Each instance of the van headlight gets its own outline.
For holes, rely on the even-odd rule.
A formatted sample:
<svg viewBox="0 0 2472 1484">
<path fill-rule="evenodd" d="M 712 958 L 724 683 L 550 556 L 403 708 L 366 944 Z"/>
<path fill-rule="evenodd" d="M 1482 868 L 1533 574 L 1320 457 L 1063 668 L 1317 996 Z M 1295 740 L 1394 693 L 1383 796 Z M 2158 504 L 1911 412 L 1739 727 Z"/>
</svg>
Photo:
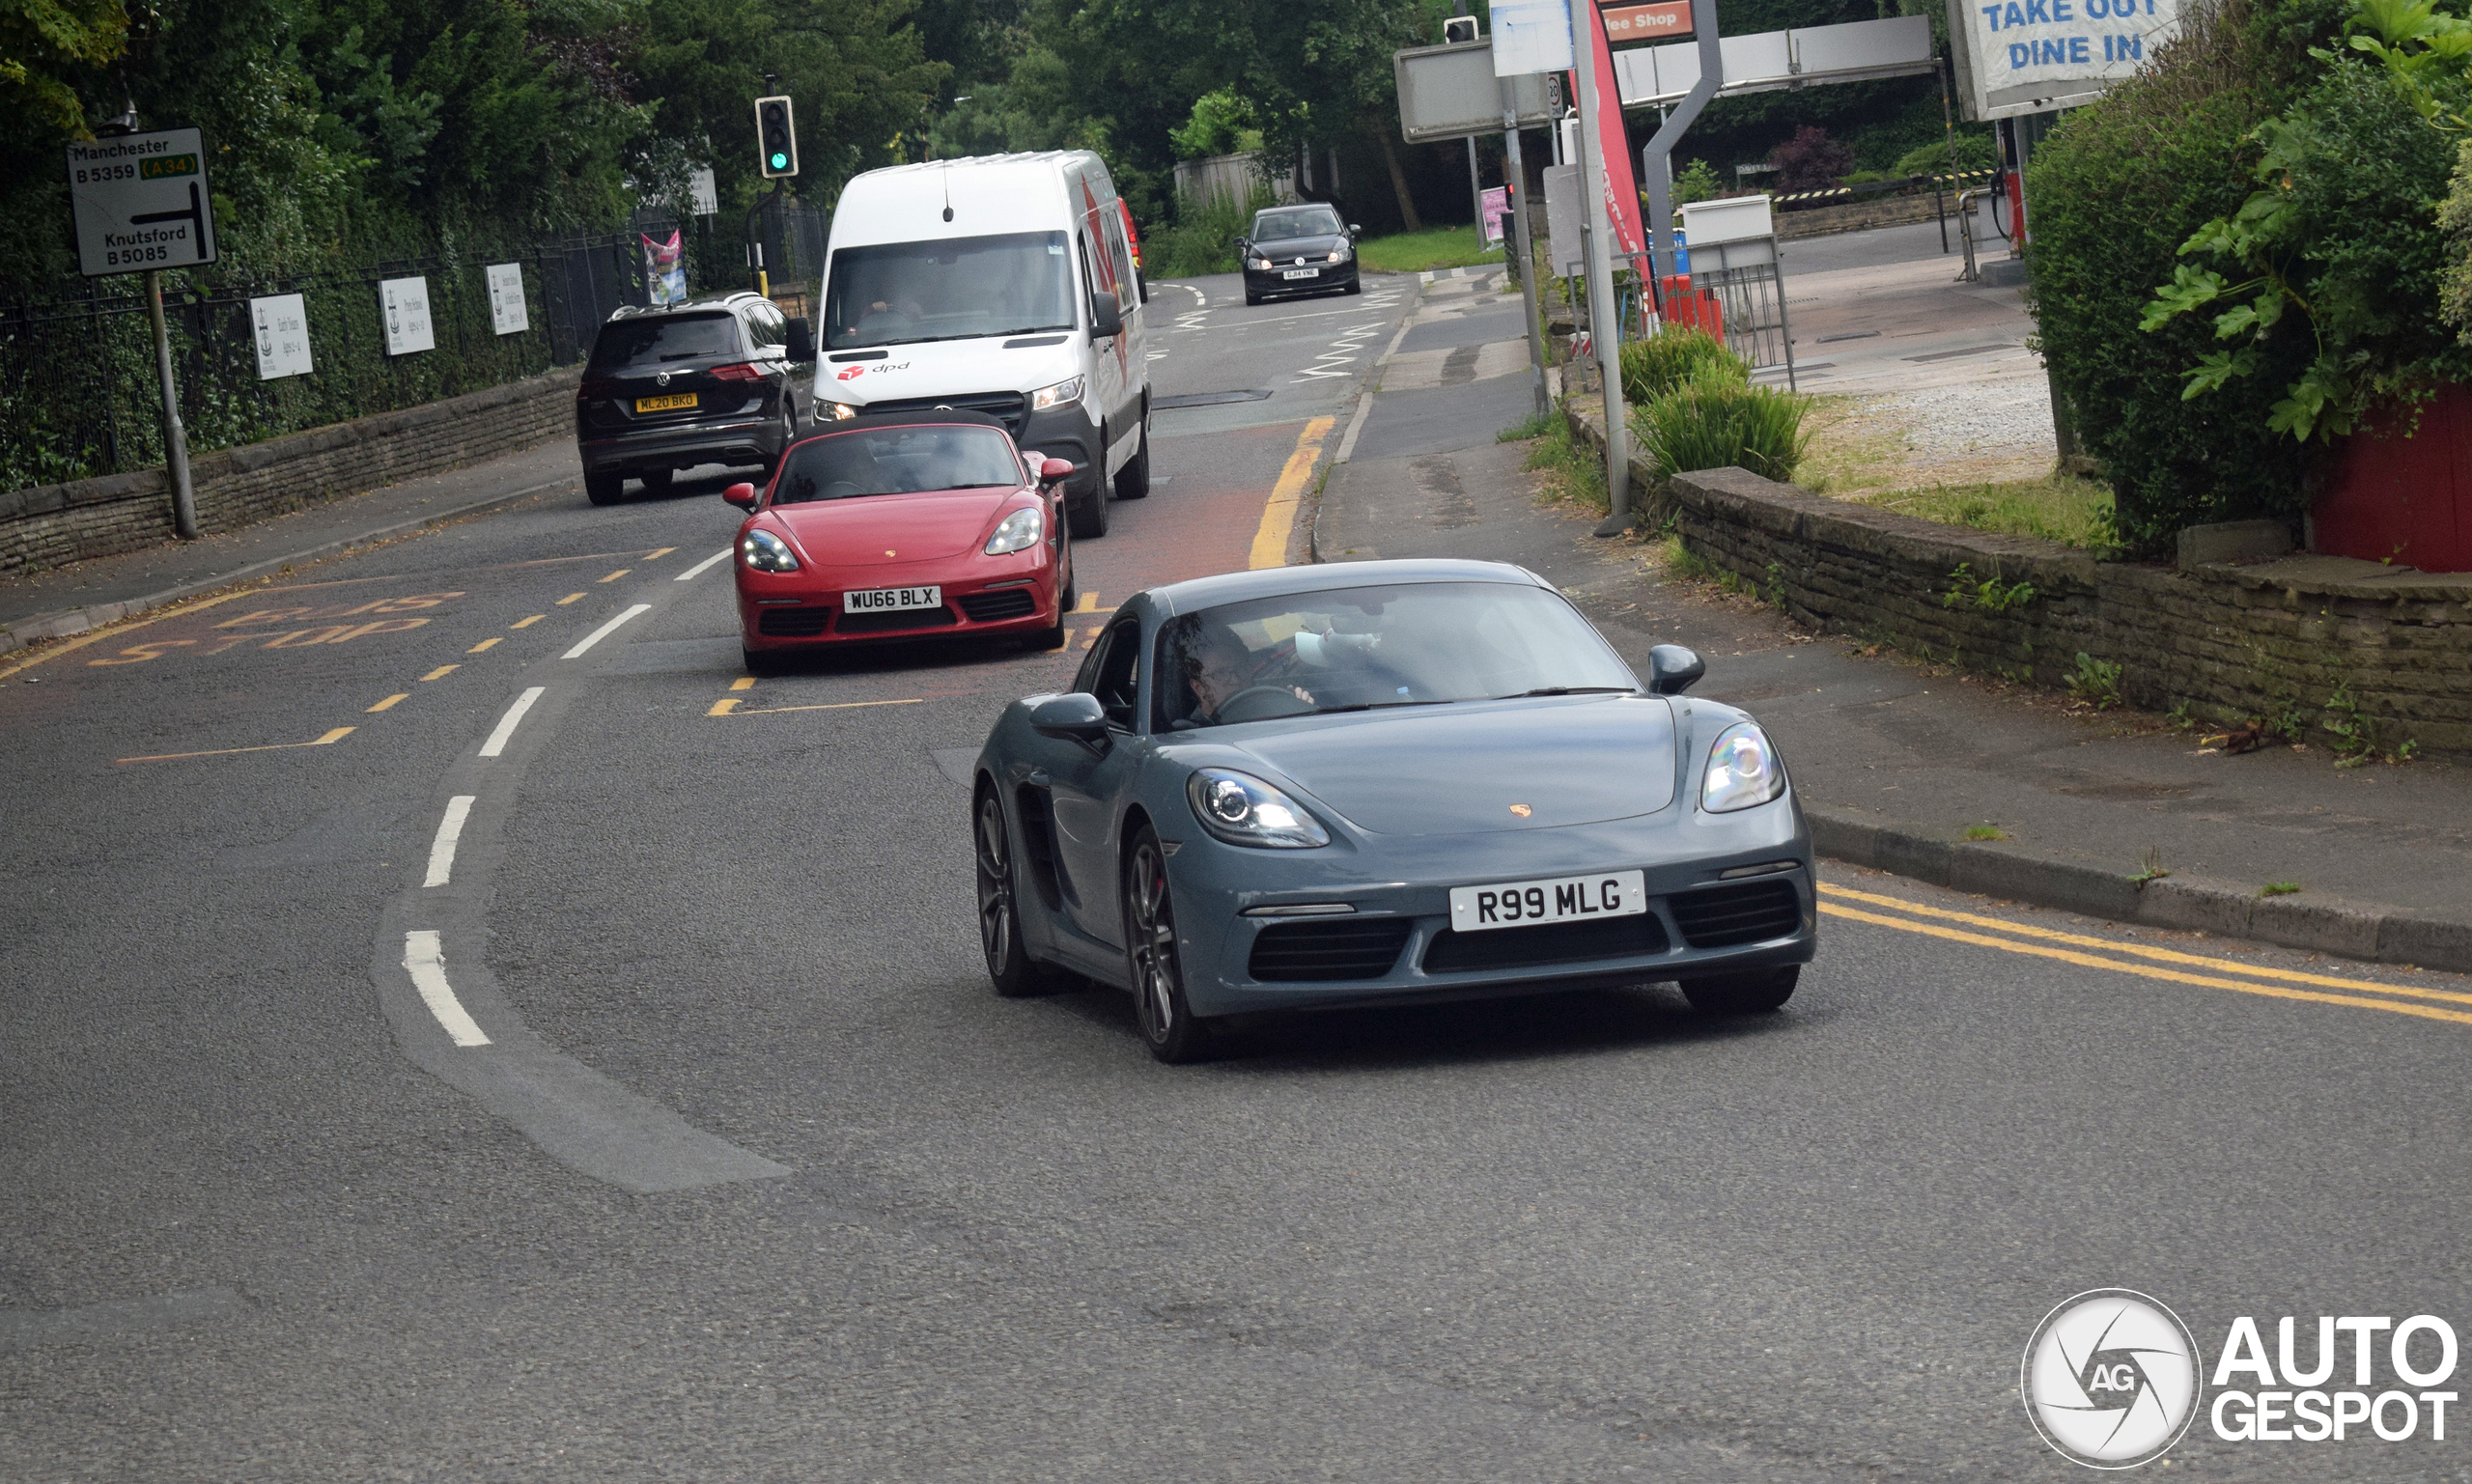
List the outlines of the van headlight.
<svg viewBox="0 0 2472 1484">
<path fill-rule="evenodd" d="M 1249 774 L 1222 768 L 1200 768 L 1188 777 L 1188 797 L 1198 822 L 1215 837 L 1234 845 L 1279 848 L 1311 848 L 1329 845 L 1330 835 L 1315 818 L 1277 788 Z"/>
<path fill-rule="evenodd" d="M 1078 376 L 1034 391 L 1030 395 L 1030 406 L 1033 411 L 1061 406 L 1069 406 L 1081 401 L 1084 390 L 1084 378 Z"/>
<path fill-rule="evenodd" d="M 851 405 L 818 398 L 815 403 L 815 417 L 818 422 L 849 420 L 857 417 L 860 409 Z"/>
<path fill-rule="evenodd" d="M 1700 795 L 1701 808 L 1711 813 L 1735 811 L 1770 801 L 1781 796 L 1786 784 L 1783 768 L 1772 744 L 1758 726 L 1745 721 L 1728 728 L 1718 737 L 1706 767 Z"/>
<path fill-rule="evenodd" d="M 1043 510 L 1036 506 L 1015 511 L 1000 522 L 983 548 L 985 555 L 999 555 L 1015 553 L 1034 546 L 1042 539 L 1044 527 Z"/>
<path fill-rule="evenodd" d="M 769 531 L 758 529 L 747 533 L 741 539 L 740 551 L 744 564 L 751 570 L 774 573 L 788 573 L 800 570 L 800 564 L 785 543 Z"/>
</svg>

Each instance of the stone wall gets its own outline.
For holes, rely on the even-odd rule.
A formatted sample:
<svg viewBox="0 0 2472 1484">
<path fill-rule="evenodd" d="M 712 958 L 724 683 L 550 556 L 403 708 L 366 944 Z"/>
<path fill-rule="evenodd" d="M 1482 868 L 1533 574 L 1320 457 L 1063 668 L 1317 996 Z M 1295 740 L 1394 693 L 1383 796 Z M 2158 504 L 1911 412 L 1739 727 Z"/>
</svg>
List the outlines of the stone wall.
<svg viewBox="0 0 2472 1484">
<path fill-rule="evenodd" d="M 1949 231 L 1952 252 L 1955 251 L 1958 228 L 1954 217 L 1954 193 L 1951 191 L 1937 208 L 1932 194 L 1877 197 L 1872 200 L 1774 213 L 1777 238 L 1785 240 L 1903 224 L 1935 221 L 1944 208 L 1950 215 Z"/>
<path fill-rule="evenodd" d="M 226 531 L 290 512 L 446 470 L 574 434 L 574 395 L 580 371 L 569 369 L 396 412 L 381 414 L 192 458 L 191 472 L 200 530 L 207 533 Z M 173 540 L 170 484 L 162 468 L 0 493 L 0 574 L 54 567 Z"/>
<path fill-rule="evenodd" d="M 2053 686 L 2065 684 L 2081 653 L 2120 666 L 2122 699 L 2152 711 L 2185 704 L 2193 714 L 2231 723 L 2296 708 L 2312 727 L 2338 687 L 2346 687 L 2387 747 L 2410 738 L 2423 747 L 2472 752 L 2472 575 L 2381 573 L 2372 564 L 2306 557 L 2254 566 L 2206 565 L 2191 570 L 2095 560 L 2085 552 L 2041 540 L 1974 531 L 1817 496 L 1732 468 L 1678 476 L 1651 503 L 1651 519 L 1671 519 L 1686 547 L 1813 630 L 1853 634 L 1935 659 Z M 1571 404 L 1581 435 L 1601 446 L 1601 413 Z M 1651 489 L 1645 465 L 1633 462 L 1634 492 Z"/>
</svg>

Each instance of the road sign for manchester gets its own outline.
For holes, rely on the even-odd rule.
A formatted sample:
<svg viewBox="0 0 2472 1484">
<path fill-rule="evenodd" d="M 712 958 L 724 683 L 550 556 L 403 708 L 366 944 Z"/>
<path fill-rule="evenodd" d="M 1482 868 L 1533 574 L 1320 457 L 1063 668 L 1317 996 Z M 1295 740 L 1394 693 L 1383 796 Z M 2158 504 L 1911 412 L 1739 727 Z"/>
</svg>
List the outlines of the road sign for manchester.
<svg viewBox="0 0 2472 1484">
<path fill-rule="evenodd" d="M 213 263 L 217 256 L 200 129 L 181 128 L 72 142 L 66 149 L 82 272 L 90 277 Z"/>
</svg>

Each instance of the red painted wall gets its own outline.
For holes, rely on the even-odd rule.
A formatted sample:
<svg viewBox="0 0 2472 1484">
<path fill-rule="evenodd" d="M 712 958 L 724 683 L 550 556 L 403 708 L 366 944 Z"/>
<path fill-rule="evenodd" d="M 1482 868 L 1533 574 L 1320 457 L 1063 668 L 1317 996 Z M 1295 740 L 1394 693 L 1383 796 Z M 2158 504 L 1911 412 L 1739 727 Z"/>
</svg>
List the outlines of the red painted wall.
<svg viewBox="0 0 2472 1484">
<path fill-rule="evenodd" d="M 2339 451 L 2329 485 L 2313 508 L 2313 546 L 2317 551 L 2440 573 L 2472 572 L 2472 390 L 2451 383 L 2421 407 L 2415 431 L 2408 411 L 2374 415 Z"/>
</svg>

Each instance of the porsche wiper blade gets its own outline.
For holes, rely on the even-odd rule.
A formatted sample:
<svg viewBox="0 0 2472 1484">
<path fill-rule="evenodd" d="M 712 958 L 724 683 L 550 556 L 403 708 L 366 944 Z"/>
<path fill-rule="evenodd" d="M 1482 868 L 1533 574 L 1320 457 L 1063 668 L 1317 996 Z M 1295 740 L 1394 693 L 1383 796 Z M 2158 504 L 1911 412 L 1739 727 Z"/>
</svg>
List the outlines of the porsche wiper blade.
<svg viewBox="0 0 2472 1484">
<path fill-rule="evenodd" d="M 1555 686 L 1535 688 L 1508 695 L 1493 697 L 1496 699 L 1507 699 L 1594 693 L 1632 693 L 1636 687 L 1606 686 Z"/>
<path fill-rule="evenodd" d="M 1430 699 L 1426 700 L 1394 700 L 1356 703 L 1340 706 L 1316 709 L 1315 714 L 1332 714 L 1362 712 L 1377 709 L 1440 705 L 1450 704 L 1447 700 Z"/>
</svg>

